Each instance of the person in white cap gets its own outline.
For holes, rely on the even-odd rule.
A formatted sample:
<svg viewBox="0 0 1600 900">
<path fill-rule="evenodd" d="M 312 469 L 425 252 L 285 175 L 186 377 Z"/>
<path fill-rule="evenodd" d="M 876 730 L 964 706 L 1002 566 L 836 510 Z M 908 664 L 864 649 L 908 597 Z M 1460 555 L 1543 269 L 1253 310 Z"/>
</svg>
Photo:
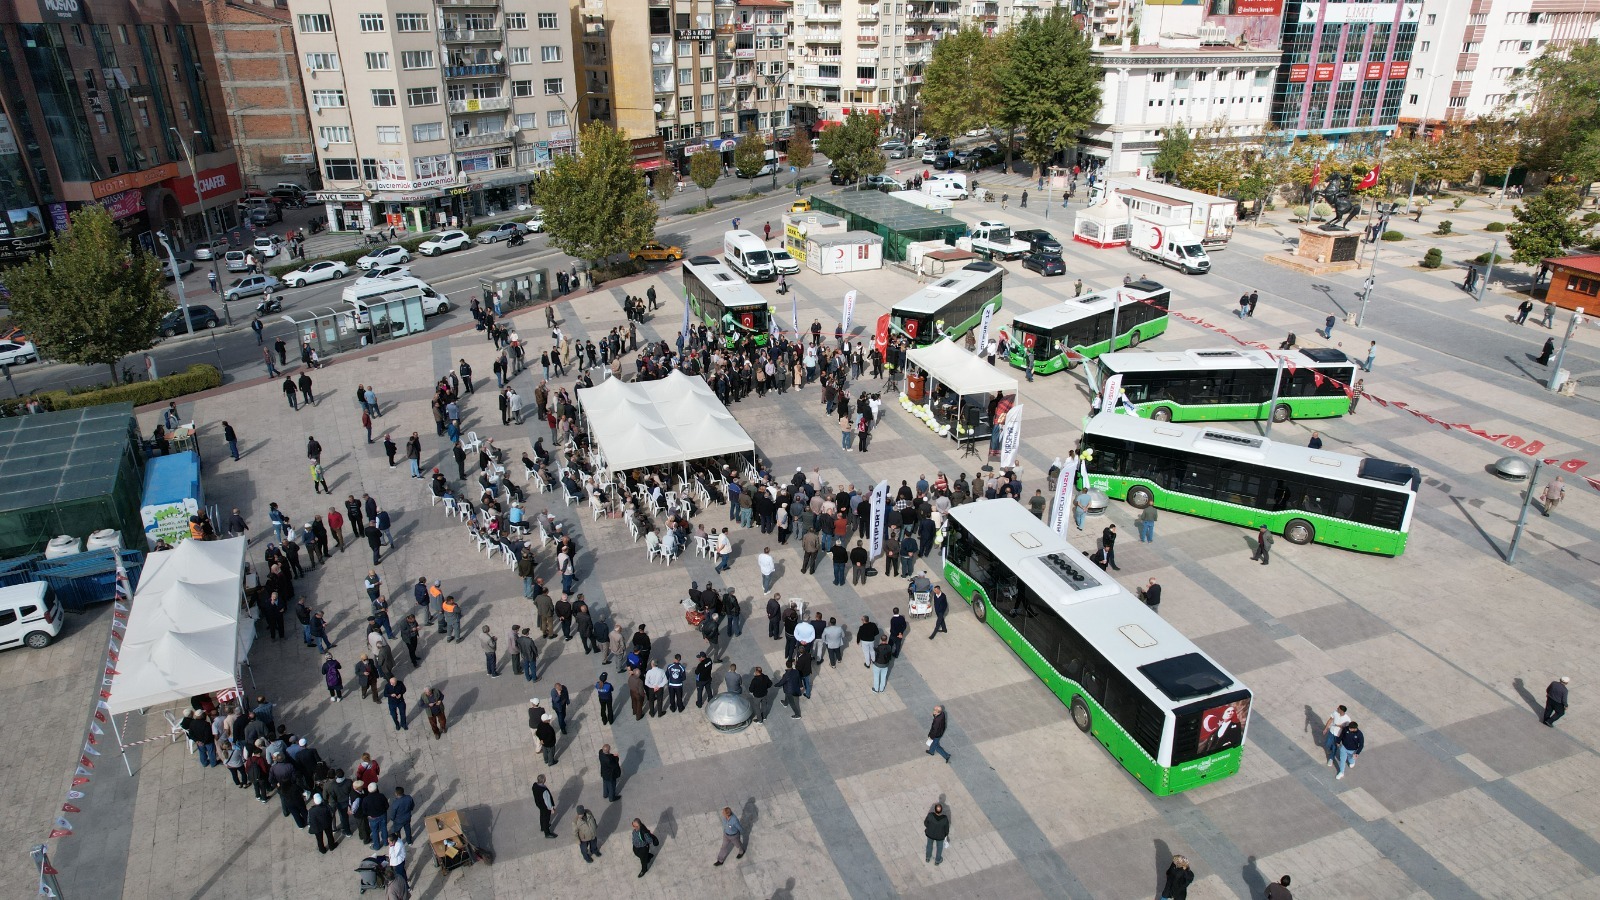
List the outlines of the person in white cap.
<svg viewBox="0 0 1600 900">
<path fill-rule="evenodd" d="M 312 796 L 312 808 L 308 811 L 308 829 L 315 837 L 319 854 L 325 854 L 339 846 L 333 832 L 334 816 L 332 809 L 324 803 L 323 796 L 319 793 Z"/>
</svg>

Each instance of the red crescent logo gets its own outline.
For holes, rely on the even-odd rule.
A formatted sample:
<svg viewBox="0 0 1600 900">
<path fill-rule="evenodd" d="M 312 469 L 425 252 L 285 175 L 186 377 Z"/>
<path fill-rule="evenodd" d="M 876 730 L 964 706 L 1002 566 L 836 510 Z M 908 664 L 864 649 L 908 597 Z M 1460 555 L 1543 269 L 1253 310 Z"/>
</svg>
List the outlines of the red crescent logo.
<svg viewBox="0 0 1600 900">
<path fill-rule="evenodd" d="M 1163 239 L 1163 234 L 1162 229 L 1158 227 L 1152 228 L 1153 240 L 1149 246 L 1152 249 L 1160 249 Z"/>
<path fill-rule="evenodd" d="M 905 330 L 908 336 L 914 337 L 917 335 L 919 323 L 915 320 L 908 320 L 905 324 Z"/>
<path fill-rule="evenodd" d="M 741 315 L 741 322 L 746 327 L 753 327 L 753 316 L 748 313 Z"/>
</svg>

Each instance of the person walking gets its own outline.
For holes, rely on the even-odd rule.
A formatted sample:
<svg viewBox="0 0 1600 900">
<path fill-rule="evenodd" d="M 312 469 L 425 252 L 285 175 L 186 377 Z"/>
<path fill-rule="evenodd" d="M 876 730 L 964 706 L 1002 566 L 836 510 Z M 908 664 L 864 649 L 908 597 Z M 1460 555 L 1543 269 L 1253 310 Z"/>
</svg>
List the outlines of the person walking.
<svg viewBox="0 0 1600 900">
<path fill-rule="evenodd" d="M 539 821 L 541 833 L 547 838 L 553 839 L 559 836 L 552 830 L 552 820 L 555 807 L 555 799 L 546 783 L 546 777 L 543 773 L 536 777 L 535 783 L 531 788 L 536 806 L 539 812 Z"/>
<path fill-rule="evenodd" d="M 632 829 L 631 840 L 634 854 L 640 860 L 641 868 L 637 876 L 641 878 L 648 872 L 654 860 L 654 849 L 660 845 L 660 841 L 643 823 L 639 818 L 633 818 L 631 825 Z"/>
<path fill-rule="evenodd" d="M 887 635 L 880 635 L 872 650 L 873 691 L 880 693 L 885 691 L 890 668 L 893 658 L 893 653 Z"/>
<path fill-rule="evenodd" d="M 950 820 L 942 803 L 934 803 L 924 820 L 924 830 L 926 841 L 925 862 L 931 861 L 936 865 L 942 865 L 943 850 L 947 843 L 950 830 Z"/>
<path fill-rule="evenodd" d="M 484 624 L 479 639 L 481 648 L 485 655 L 487 673 L 492 677 L 499 677 L 497 661 L 498 638 L 492 634 L 490 625 Z"/>
<path fill-rule="evenodd" d="M 1186 900 L 1188 888 L 1195 878 L 1186 857 L 1174 854 L 1165 875 L 1165 879 L 1161 894 L 1161 900 Z"/>
<path fill-rule="evenodd" d="M 945 763 L 950 764 L 951 754 L 942 747 L 941 741 L 946 732 L 947 718 L 943 705 L 936 705 L 933 709 L 933 715 L 928 736 L 926 754 L 931 756 L 937 754 L 943 756 Z"/>
<path fill-rule="evenodd" d="M 1540 497 L 1543 517 L 1547 517 L 1564 498 L 1564 482 L 1562 476 L 1557 476 L 1545 486 Z"/>
<path fill-rule="evenodd" d="M 1138 537 L 1140 542 L 1147 543 L 1153 543 L 1154 530 L 1158 515 L 1156 508 L 1153 503 L 1142 509 L 1138 522 Z"/>
<path fill-rule="evenodd" d="M 594 687 L 600 710 L 601 724 L 612 724 L 614 720 L 614 699 L 615 687 L 610 681 L 607 673 L 601 672 Z"/>
<path fill-rule="evenodd" d="M 1536 361 L 1541 365 L 1548 366 L 1551 358 L 1556 349 L 1556 345 L 1553 336 L 1547 338 L 1543 346 L 1541 354 Z"/>
<path fill-rule="evenodd" d="M 928 639 L 933 640 L 936 635 L 941 632 L 949 633 L 946 622 L 949 606 L 948 599 L 939 586 L 934 586 L 932 593 L 932 607 L 936 620 L 934 628 Z"/>
<path fill-rule="evenodd" d="M 1517 308 L 1517 314 L 1515 318 L 1516 323 L 1520 326 L 1524 325 L 1533 308 L 1531 300 L 1525 299 Z M 1469 270 L 1469 281 L 1475 281 L 1476 269 Z M 1473 288 L 1469 284 L 1466 289 L 1469 291 Z"/>
<path fill-rule="evenodd" d="M 1351 721 L 1343 730 L 1340 737 L 1340 748 L 1337 763 L 1337 769 L 1336 780 L 1340 780 L 1344 777 L 1347 770 L 1353 766 L 1357 758 L 1364 748 L 1364 736 L 1360 730 L 1358 723 Z"/>
<path fill-rule="evenodd" d="M 342 700 L 343 694 L 343 684 L 341 671 L 342 665 L 328 652 L 321 669 L 330 698 L 330 702 L 338 702 Z"/>
<path fill-rule="evenodd" d="M 603 798 L 610 802 L 615 802 L 621 799 L 618 785 L 622 774 L 620 759 L 613 751 L 610 744 L 604 744 L 598 753 L 598 764 L 599 772 L 602 782 L 602 792 Z"/>
<path fill-rule="evenodd" d="M 1369 342 L 1368 352 L 1362 365 L 1364 371 L 1370 374 L 1373 370 L 1376 353 L 1376 341 L 1374 340 Z"/>
<path fill-rule="evenodd" d="M 1335 712 L 1328 717 L 1324 724 L 1324 736 L 1323 741 L 1327 766 L 1332 767 L 1336 765 L 1335 761 L 1338 754 L 1339 739 L 1344 727 L 1350 723 L 1351 718 L 1348 714 L 1347 707 L 1341 704 L 1336 708 Z"/>
<path fill-rule="evenodd" d="M 800 702 L 804 689 L 804 678 L 796 668 L 794 660 L 790 659 L 786 663 L 786 669 L 781 683 L 783 692 L 782 702 L 791 709 L 791 718 L 802 718 Z"/>
<path fill-rule="evenodd" d="M 227 421 L 223 421 L 223 428 L 224 436 L 231 458 L 237 462 L 240 458 L 238 447 L 238 437 L 234 428 Z"/>
<path fill-rule="evenodd" d="M 1279 881 L 1268 885 L 1265 894 L 1266 900 L 1293 900 L 1293 895 L 1290 886 L 1293 878 L 1289 875 L 1283 875 Z"/>
<path fill-rule="evenodd" d="M 772 704 L 771 692 L 773 688 L 773 682 L 764 672 L 762 668 L 758 666 L 753 669 L 748 688 L 753 701 L 754 711 L 754 721 L 758 723 L 764 723 Z"/>
<path fill-rule="evenodd" d="M 425 689 L 420 699 L 422 710 L 426 716 L 428 724 L 437 740 L 449 730 L 443 692 L 437 687 L 430 687 Z"/>
<path fill-rule="evenodd" d="M 1325 340 L 1330 340 L 1332 332 L 1336 324 L 1336 317 L 1333 315 L 1328 315 L 1325 320 L 1324 328 L 1320 331 Z"/>
<path fill-rule="evenodd" d="M 1251 557 L 1251 561 L 1260 561 L 1264 566 L 1269 564 L 1270 548 L 1272 541 L 1272 535 L 1264 524 L 1258 528 L 1255 551 Z"/>
<path fill-rule="evenodd" d="M 713 866 L 722 866 L 730 850 L 737 844 L 738 852 L 735 858 L 742 859 L 747 850 L 748 842 L 740 821 L 729 807 L 724 807 L 721 813 L 723 840 L 721 847 Z"/>
<path fill-rule="evenodd" d="M 586 863 L 593 863 L 594 858 L 602 855 L 598 848 L 597 833 L 597 824 L 591 812 L 582 805 L 575 807 L 574 831 L 582 857 Z"/>
<path fill-rule="evenodd" d="M 1102 531 L 1101 544 L 1104 550 L 1104 556 L 1107 566 L 1112 570 L 1121 570 L 1115 561 L 1114 545 L 1118 536 L 1115 524 L 1110 524 Z"/>
<path fill-rule="evenodd" d="M 1555 722 L 1564 716 L 1568 705 L 1570 676 L 1562 676 L 1547 686 L 1546 703 L 1541 723 L 1549 727 L 1554 727 Z"/>
</svg>

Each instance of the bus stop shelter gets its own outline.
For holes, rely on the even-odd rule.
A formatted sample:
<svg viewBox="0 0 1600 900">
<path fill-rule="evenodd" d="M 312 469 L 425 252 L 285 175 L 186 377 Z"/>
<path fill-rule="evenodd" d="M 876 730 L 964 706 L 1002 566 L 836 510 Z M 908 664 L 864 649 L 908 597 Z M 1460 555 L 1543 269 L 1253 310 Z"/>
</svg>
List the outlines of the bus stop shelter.
<svg viewBox="0 0 1600 900">
<path fill-rule="evenodd" d="M 535 303 L 551 299 L 548 270 L 541 268 L 497 277 L 483 277 L 479 279 L 480 298 L 485 307 L 496 310 L 496 315 L 500 316 Z"/>
<path fill-rule="evenodd" d="M 883 238 L 883 258 L 888 261 L 902 262 L 907 260 L 907 245 L 914 242 L 939 241 L 952 244 L 967 231 L 967 225 L 946 215 L 923 208 L 878 191 L 846 191 L 825 196 L 812 196 L 811 201 L 814 210 L 837 216 L 845 220 L 848 230 L 869 232 Z"/>
<path fill-rule="evenodd" d="M 1018 385 L 1015 379 L 947 339 L 907 352 L 908 372 L 905 391 L 901 397 L 902 406 L 922 420 L 936 434 L 953 437 L 963 443 L 989 438 L 993 430 L 992 400 L 1015 395 Z"/>
<path fill-rule="evenodd" d="M 420 291 L 406 291 L 369 305 L 365 314 L 349 306 L 315 307 L 283 313 L 281 319 L 294 327 L 301 348 L 309 343 L 322 357 L 422 332 L 426 326 Z"/>
</svg>

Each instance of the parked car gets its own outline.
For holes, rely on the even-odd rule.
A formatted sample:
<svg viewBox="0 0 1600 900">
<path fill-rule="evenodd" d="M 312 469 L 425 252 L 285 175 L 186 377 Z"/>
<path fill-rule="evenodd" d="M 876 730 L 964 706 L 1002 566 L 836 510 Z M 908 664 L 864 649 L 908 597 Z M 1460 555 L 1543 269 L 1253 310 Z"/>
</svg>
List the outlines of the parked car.
<svg viewBox="0 0 1600 900">
<path fill-rule="evenodd" d="M 988 134 L 988 129 L 984 127 L 969 130 L 964 134 L 968 137 L 980 137 Z"/>
<path fill-rule="evenodd" d="M 920 162 L 926 165 L 936 165 L 939 159 L 941 154 L 930 149 L 921 154 Z"/>
<path fill-rule="evenodd" d="M 1038 252 L 1032 252 L 1022 258 L 1022 268 L 1036 271 L 1045 276 L 1060 275 L 1065 275 L 1064 262 L 1059 254 L 1053 254 Z"/>
<path fill-rule="evenodd" d="M 830 170 L 829 180 L 832 185 L 844 185 L 853 183 L 854 178 L 847 178 L 836 168 Z"/>
<path fill-rule="evenodd" d="M 187 275 L 193 271 L 195 267 L 191 260 L 180 257 L 177 260 L 177 277 L 180 278 Z M 163 273 L 168 280 L 173 279 L 172 263 L 169 258 L 163 257 L 161 261 Z"/>
<path fill-rule="evenodd" d="M 880 149 L 888 159 L 903 159 L 907 157 L 908 153 L 908 149 L 905 143 L 896 140 L 892 140 L 881 145 Z"/>
<path fill-rule="evenodd" d="M 378 248 L 357 259 L 355 263 L 358 269 L 366 270 L 381 266 L 399 264 L 409 262 L 412 258 L 409 252 L 401 245 L 395 244 Z"/>
<path fill-rule="evenodd" d="M 934 161 L 933 165 L 936 170 L 942 171 L 950 169 L 959 165 L 958 161 L 947 150 L 940 153 Z"/>
<path fill-rule="evenodd" d="M 774 263 L 780 275 L 795 275 L 800 273 L 800 264 L 782 247 L 771 250 Z"/>
<path fill-rule="evenodd" d="M 278 256 L 284 239 L 276 234 L 259 236 L 253 241 L 253 247 L 258 258 L 272 258 Z"/>
<path fill-rule="evenodd" d="M 232 272 L 242 272 L 250 270 L 250 266 L 247 260 L 247 253 L 244 251 L 227 251 L 224 258 L 226 270 Z"/>
<path fill-rule="evenodd" d="M 1062 245 L 1049 231 L 1040 229 L 1026 229 L 1013 232 L 1013 238 L 1029 243 L 1033 252 L 1060 256 L 1062 252 Z"/>
<path fill-rule="evenodd" d="M 188 309 L 190 322 L 195 330 L 218 327 L 222 322 L 213 308 L 206 305 L 190 305 Z M 172 337 L 185 332 L 183 321 L 183 310 L 180 308 L 169 313 L 160 321 L 159 332 L 162 337 Z"/>
<path fill-rule="evenodd" d="M 15 365 L 38 360 L 38 355 L 34 344 L 30 341 L 18 341 L 8 339 L 0 341 L 0 366 Z"/>
<path fill-rule="evenodd" d="M 862 182 L 864 187 L 885 192 L 904 190 L 904 185 L 899 181 L 889 176 L 881 175 L 869 175 Z"/>
<path fill-rule="evenodd" d="M 519 235 L 527 233 L 521 224 L 514 222 L 502 222 L 492 226 L 479 233 L 476 240 L 480 244 L 490 244 L 510 239 L 514 235 Z"/>
<path fill-rule="evenodd" d="M 349 266 L 341 262 L 331 261 L 319 261 L 288 273 L 284 276 L 283 283 L 290 287 L 303 287 L 307 284 L 345 278 L 350 272 Z"/>
<path fill-rule="evenodd" d="M 403 265 L 386 265 L 378 267 L 369 270 L 357 280 L 356 284 L 369 284 L 373 282 L 401 278 L 410 277 L 411 273 L 409 266 Z"/>
<path fill-rule="evenodd" d="M 743 178 L 747 177 L 754 178 L 769 176 L 778 170 L 778 163 L 771 161 L 767 161 L 753 175 L 747 176 L 742 172 L 736 170 L 737 177 Z"/>
<path fill-rule="evenodd" d="M 280 207 L 275 204 L 253 206 L 249 212 L 249 221 L 258 226 L 274 224 L 282 221 L 283 217 Z"/>
<path fill-rule="evenodd" d="M 195 244 L 191 253 L 194 260 L 208 261 L 227 252 L 229 245 L 228 239 L 222 238 L 214 238 L 208 241 L 203 240 Z"/>
<path fill-rule="evenodd" d="M 947 151 L 951 145 L 950 137 L 935 137 L 932 143 L 932 149 L 939 152 Z"/>
<path fill-rule="evenodd" d="M 663 245 L 658 242 L 648 242 L 636 250 L 628 252 L 630 259 L 642 259 L 652 261 L 670 261 L 683 259 L 685 254 L 681 247 Z"/>
<path fill-rule="evenodd" d="M 305 192 L 298 188 L 288 188 L 280 186 L 269 191 L 269 197 L 277 200 L 284 205 L 299 206 L 305 202 Z"/>
<path fill-rule="evenodd" d="M 281 283 L 277 277 L 269 275 L 250 275 L 242 278 L 236 279 L 225 288 L 222 295 L 225 301 L 233 301 L 260 294 L 277 289 Z"/>
<path fill-rule="evenodd" d="M 423 256 L 433 256 L 466 248 L 472 244 L 472 240 L 465 231 L 457 230 L 447 230 L 419 244 L 418 251 Z"/>
</svg>

